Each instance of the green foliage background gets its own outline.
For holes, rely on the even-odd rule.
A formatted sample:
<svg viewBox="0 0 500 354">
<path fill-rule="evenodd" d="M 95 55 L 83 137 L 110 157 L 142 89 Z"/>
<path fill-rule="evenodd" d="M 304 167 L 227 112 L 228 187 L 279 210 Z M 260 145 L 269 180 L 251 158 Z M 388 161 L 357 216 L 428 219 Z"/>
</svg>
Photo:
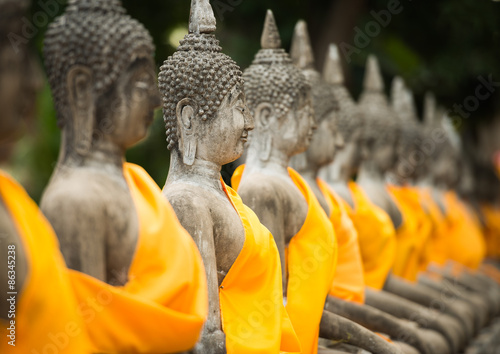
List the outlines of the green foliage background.
<svg viewBox="0 0 500 354">
<path fill-rule="evenodd" d="M 441 102 L 449 106 L 462 102 L 464 98 L 472 94 L 478 83 L 477 77 L 491 75 L 500 81 L 500 68 L 498 64 L 500 44 L 500 2 L 488 0 L 442 0 L 438 1 L 400 0 L 403 12 L 393 16 L 389 24 L 358 54 L 352 55 L 352 61 L 348 67 L 350 89 L 356 97 L 360 92 L 365 59 L 370 52 L 379 57 L 387 86 L 394 75 L 401 75 L 413 89 L 420 105 L 424 93 L 428 90 L 434 91 Z M 218 21 L 217 35 L 225 52 L 235 59 L 242 68 L 246 68 L 259 48 L 262 25 L 266 9 L 271 8 L 274 12 L 282 37 L 284 47 L 288 49 L 295 24 L 298 19 L 304 19 L 308 22 L 313 44 L 333 26 L 328 15 L 335 8 L 344 9 L 352 4 L 349 0 L 211 0 Z M 59 146 L 59 137 L 50 90 L 46 84 L 38 99 L 38 119 L 35 126 L 18 145 L 10 170 L 25 186 L 32 197 L 38 201 L 55 165 Z M 123 4 L 131 15 L 141 21 L 152 34 L 157 48 L 156 59 L 158 66 L 176 49 L 169 42 L 170 34 L 181 26 L 187 28 L 190 0 L 123 0 Z M 144 166 L 161 187 L 168 172 L 169 154 L 165 144 L 163 124 L 159 110 L 148 138 L 127 153 L 128 160 Z M 386 9 L 390 0 L 355 0 L 360 7 L 354 26 L 346 29 L 350 35 L 343 39 L 353 45 L 354 27 L 364 29 L 367 23 L 374 20 L 371 12 Z M 493 98 L 481 103 L 480 107 L 465 123 L 466 129 L 498 112 L 498 91 Z M 40 28 L 33 42 L 40 56 L 46 26 Z M 41 5 L 51 0 L 34 0 L 31 16 L 41 10 Z M 65 10 L 63 4 L 58 12 Z"/>
</svg>

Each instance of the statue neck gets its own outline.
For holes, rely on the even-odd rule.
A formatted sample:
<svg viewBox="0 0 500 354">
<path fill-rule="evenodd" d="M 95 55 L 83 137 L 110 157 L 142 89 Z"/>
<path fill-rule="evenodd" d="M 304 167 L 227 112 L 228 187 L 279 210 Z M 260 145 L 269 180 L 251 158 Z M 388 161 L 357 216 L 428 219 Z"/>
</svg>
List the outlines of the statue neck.
<svg viewBox="0 0 500 354">
<path fill-rule="evenodd" d="M 63 129 L 61 137 L 61 146 L 58 161 L 58 166 L 71 167 L 87 167 L 99 169 L 115 174 L 123 175 L 123 164 L 125 161 L 125 150 L 105 137 L 96 141 L 94 141 L 88 153 L 83 156 L 77 154 L 74 148 L 75 142 L 72 136 L 68 133 L 66 129 Z"/>
<path fill-rule="evenodd" d="M 380 184 L 385 184 L 385 174 L 382 172 L 380 170 L 373 161 L 365 160 L 360 167 L 358 176 L 357 181 L 361 184 L 368 182 Z"/>
<path fill-rule="evenodd" d="M 347 164 L 340 152 L 337 157 L 328 167 L 329 178 L 331 183 L 338 184 L 346 184 L 351 180 L 352 176 L 352 169 L 348 161 Z"/>
<path fill-rule="evenodd" d="M 276 174 L 284 175 L 288 176 L 288 168 L 290 161 L 290 157 L 284 152 L 279 150 L 272 147 L 269 156 L 265 159 L 261 159 L 264 153 L 262 145 L 258 142 L 256 137 L 253 137 L 248 149 L 247 159 L 245 163 L 248 170 L 255 170 L 275 173 Z"/>
<path fill-rule="evenodd" d="M 181 155 L 179 151 L 173 150 L 170 156 L 170 166 L 168 176 L 166 181 L 166 185 L 169 185 L 177 183 L 185 183 L 197 185 L 216 192 L 226 197 L 225 193 L 220 182 L 221 174 L 220 174 L 222 166 L 210 161 L 203 160 L 196 158 L 195 159 L 192 165 L 187 165 L 183 163 Z"/>
<path fill-rule="evenodd" d="M 298 159 L 304 159 L 296 166 L 292 165 L 308 183 L 312 183 L 316 184 L 316 180 L 318 176 L 321 166 L 319 166 L 309 159 L 307 157 L 307 152 L 305 152 L 297 156 Z"/>
</svg>

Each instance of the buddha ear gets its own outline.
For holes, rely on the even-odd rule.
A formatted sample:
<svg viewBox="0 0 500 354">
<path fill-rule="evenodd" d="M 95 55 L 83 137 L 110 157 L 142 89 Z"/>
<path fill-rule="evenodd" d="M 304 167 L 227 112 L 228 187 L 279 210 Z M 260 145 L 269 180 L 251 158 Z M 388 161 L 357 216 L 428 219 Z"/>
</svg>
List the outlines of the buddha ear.
<svg viewBox="0 0 500 354">
<path fill-rule="evenodd" d="M 80 65 L 76 65 L 69 70 L 67 77 L 68 99 L 69 107 L 73 117 L 73 134 L 75 141 L 75 149 L 78 154 L 84 156 L 89 152 L 92 144 L 92 136 L 94 128 L 95 114 L 95 110 L 92 72 L 89 68 Z"/>
<path fill-rule="evenodd" d="M 185 98 L 178 102 L 176 109 L 176 115 L 178 127 L 180 134 L 179 146 L 183 156 L 183 163 L 189 166 L 193 164 L 195 159 L 197 147 L 196 137 L 195 136 L 193 126 L 195 124 L 196 110 L 197 112 L 196 105 L 190 98 Z"/>
<path fill-rule="evenodd" d="M 271 125 L 272 118 L 274 117 L 274 108 L 271 104 L 267 102 L 263 102 L 258 105 L 254 111 L 255 112 L 254 117 L 256 124 L 259 128 L 263 130 L 267 130 L 270 129 Z"/>
</svg>

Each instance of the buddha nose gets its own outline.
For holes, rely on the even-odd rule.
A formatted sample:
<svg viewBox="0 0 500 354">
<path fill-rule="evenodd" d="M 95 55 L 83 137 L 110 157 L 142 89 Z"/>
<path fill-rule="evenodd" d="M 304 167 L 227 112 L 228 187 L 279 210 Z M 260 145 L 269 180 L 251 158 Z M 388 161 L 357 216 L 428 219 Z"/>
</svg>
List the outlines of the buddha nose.
<svg viewBox="0 0 500 354">
<path fill-rule="evenodd" d="M 254 118 L 252 114 L 251 114 L 249 109 L 245 104 L 244 112 L 243 110 L 244 120 L 244 128 L 246 131 L 250 131 L 254 129 Z"/>
<path fill-rule="evenodd" d="M 345 141 L 343 135 L 337 129 L 335 139 L 335 145 L 337 149 L 341 149 L 344 148 L 345 144 Z"/>
</svg>

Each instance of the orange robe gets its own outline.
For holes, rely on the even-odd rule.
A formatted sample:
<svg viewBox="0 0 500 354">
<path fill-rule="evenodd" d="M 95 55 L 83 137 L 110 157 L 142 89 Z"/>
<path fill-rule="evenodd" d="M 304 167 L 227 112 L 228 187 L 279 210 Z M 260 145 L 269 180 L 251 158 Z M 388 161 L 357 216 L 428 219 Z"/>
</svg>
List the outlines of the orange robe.
<svg viewBox="0 0 500 354">
<path fill-rule="evenodd" d="M 487 257 L 495 259 L 500 259 L 500 207 L 492 205 L 484 205 L 480 208 L 484 218 L 485 224 L 483 231 L 485 239 L 486 245 Z"/>
<path fill-rule="evenodd" d="M 127 283 L 122 287 L 114 287 L 80 272 L 70 271 L 74 291 L 78 298 L 81 311 L 94 347 L 93 352 L 106 353 L 165 353 L 185 351 L 193 347 L 197 342 L 208 311 L 208 298 L 205 272 L 200 254 L 191 236 L 182 228 L 172 208 L 162 194 L 160 189 L 147 173 L 139 166 L 127 163 L 124 166 L 124 175 L 130 190 L 138 216 L 139 224 L 139 236 L 136 251 L 129 270 Z"/>
<path fill-rule="evenodd" d="M 291 240 L 286 250 L 286 261 L 288 278 L 287 285 L 287 302 L 286 307 L 296 333 L 299 339 L 303 354 L 316 354 L 318 349 L 319 327 L 326 298 L 328 294 L 334 277 L 337 260 L 337 242 L 332 225 L 327 216 L 308 185 L 297 172 L 289 167 L 288 171 L 292 180 L 307 201 L 309 207 L 305 222 L 300 230 Z M 237 189 L 244 170 L 244 164 L 233 173 L 232 183 Z"/>
<path fill-rule="evenodd" d="M 485 256 L 486 252 L 485 242 L 482 234 L 479 222 L 477 218 L 459 198 L 453 190 L 445 193 L 444 198 L 447 212 L 446 217 L 449 228 L 450 236 L 448 247 L 448 258 L 472 269 L 477 269 Z"/>
<path fill-rule="evenodd" d="M 22 188 L 6 174 L 0 171 L 0 196 L 11 215 L 19 236 L 28 267 L 27 277 L 19 294 L 8 294 L 6 284 L 1 284 L 0 288 L 6 290 L 2 295 L 2 302 L 14 295 L 15 301 L 15 318 L 11 315 L 8 323 L 0 319 L 0 353 L 39 354 L 45 353 L 86 354 L 91 353 L 91 347 L 82 318 L 78 312 L 78 304 L 72 290 L 65 263 L 59 249 L 58 241 L 51 227 L 36 205 Z M 1 260 L 7 262 L 8 245 L 0 242 L 3 246 Z M 7 327 L 15 327 L 15 338 L 8 336 L 12 333 Z M 9 345 L 9 341 L 16 346 Z M 20 262 L 19 257 L 15 261 Z"/>
<path fill-rule="evenodd" d="M 359 247 L 358 234 L 352 221 L 349 216 L 345 206 L 345 202 L 327 185 L 327 183 L 318 178 L 317 181 L 318 185 L 321 190 L 330 209 L 330 221 L 332 222 L 338 242 L 338 257 L 335 275 L 332 286 L 329 294 L 341 299 L 360 303 L 364 303 L 365 295 L 365 288 L 363 264 Z"/>
<path fill-rule="evenodd" d="M 404 220 L 396 232 L 397 247 L 396 248 L 396 257 L 393 269 L 394 274 L 410 281 L 416 281 L 418 272 L 427 266 L 425 253 L 427 244 L 429 242 L 432 231 L 432 223 L 426 212 L 423 208 L 419 190 L 408 186 L 395 186 L 391 185 L 386 188 L 395 200 Z"/>
<path fill-rule="evenodd" d="M 371 202 L 363 190 L 355 182 L 350 182 L 349 187 L 354 203 L 354 208 L 352 208 L 346 203 L 347 208 L 350 216 L 358 233 L 359 243 L 364 270 L 365 284 L 368 286 L 378 290 L 382 289 L 388 275 L 393 265 L 396 254 L 396 233 L 392 221 L 386 212 Z"/>
<path fill-rule="evenodd" d="M 276 244 L 272 235 L 261 223 L 253 211 L 244 204 L 236 192 L 221 181 L 222 187 L 241 219 L 245 230 L 245 241 L 242 249 L 236 260 L 225 277 L 219 289 L 220 306 L 223 330 L 226 336 L 226 346 L 228 354 L 265 353 L 272 353 L 287 352 L 300 353 L 301 348 L 283 303 L 282 274 L 280 258 Z"/>
<path fill-rule="evenodd" d="M 448 230 L 448 225 L 445 217 L 437 203 L 434 201 L 431 190 L 428 188 L 421 189 L 423 204 L 429 216 L 433 226 L 428 247 L 426 247 L 426 258 L 429 263 L 433 262 L 439 265 L 444 266 L 448 258 L 448 246 L 450 237 Z"/>
</svg>

